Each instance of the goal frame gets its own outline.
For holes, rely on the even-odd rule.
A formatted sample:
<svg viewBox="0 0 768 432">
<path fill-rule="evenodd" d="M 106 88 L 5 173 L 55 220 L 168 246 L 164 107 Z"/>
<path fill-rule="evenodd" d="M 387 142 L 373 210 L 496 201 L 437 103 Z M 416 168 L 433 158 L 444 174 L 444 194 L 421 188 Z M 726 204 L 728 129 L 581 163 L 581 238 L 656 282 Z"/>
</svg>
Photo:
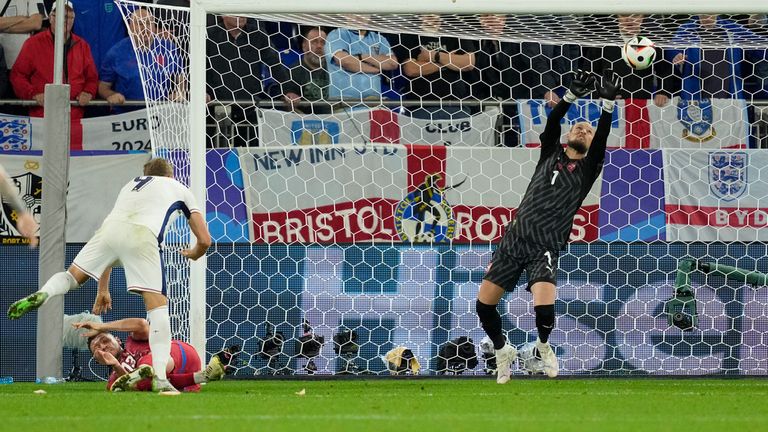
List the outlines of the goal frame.
<svg viewBox="0 0 768 432">
<path fill-rule="evenodd" d="M 541 2 L 524 2 L 517 0 L 423 0 L 416 2 L 409 0 L 390 0 L 384 3 L 343 0 L 326 0 L 319 2 L 308 2 L 304 0 L 284 0 L 277 2 L 270 0 L 191 0 L 190 5 L 190 74 L 189 97 L 190 189 L 202 207 L 206 206 L 206 132 L 205 127 L 206 111 L 205 90 L 206 68 L 206 17 L 207 13 L 222 14 L 335 13 L 368 14 L 384 13 L 389 14 L 403 13 L 420 14 L 481 14 L 485 13 L 512 14 L 627 14 L 631 13 L 654 14 L 677 14 L 718 13 L 725 12 L 739 14 L 761 13 L 754 2 L 739 0 L 724 5 L 719 0 L 679 0 L 673 3 L 666 0 L 648 0 L 641 2 L 634 0 L 588 0 L 580 2 L 569 0 L 548 0 Z M 207 260 L 205 256 L 190 264 L 190 342 L 204 359 L 206 351 L 206 276 Z"/>
</svg>

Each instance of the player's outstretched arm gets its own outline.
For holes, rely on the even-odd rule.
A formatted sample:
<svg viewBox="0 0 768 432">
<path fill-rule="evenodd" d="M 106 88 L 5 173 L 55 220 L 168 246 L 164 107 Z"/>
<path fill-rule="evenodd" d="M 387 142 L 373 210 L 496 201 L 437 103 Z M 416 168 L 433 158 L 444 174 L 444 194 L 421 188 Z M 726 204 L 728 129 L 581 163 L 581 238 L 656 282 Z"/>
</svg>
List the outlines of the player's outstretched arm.
<svg viewBox="0 0 768 432">
<path fill-rule="evenodd" d="M 182 249 L 181 254 L 187 258 L 193 260 L 197 259 L 204 255 L 211 244 L 211 237 L 204 219 L 200 212 L 194 212 L 190 214 L 189 222 L 190 228 L 196 239 L 195 245 L 190 249 Z"/>
<path fill-rule="evenodd" d="M 559 140 L 561 132 L 560 122 L 567 112 L 571 104 L 579 98 L 587 96 L 594 90 L 596 78 L 592 73 L 579 69 L 575 74 L 570 86 L 564 97 L 558 103 L 549 114 L 546 122 L 545 129 L 540 136 L 540 140 L 542 147 L 559 145 Z"/>
<path fill-rule="evenodd" d="M 603 161 L 605 157 L 605 151 L 607 144 L 607 140 L 611 130 L 611 126 L 616 97 L 620 89 L 620 84 L 618 76 L 610 69 L 605 69 L 603 73 L 601 80 L 597 88 L 598 93 L 601 99 L 602 112 L 598 124 L 589 152 L 587 156 L 592 162 L 599 163 Z"/>
<path fill-rule="evenodd" d="M 114 331 L 122 331 L 132 333 L 132 338 L 139 340 L 147 340 L 149 332 L 149 324 L 146 319 L 140 318 L 127 318 L 125 319 L 102 323 L 91 321 L 74 323 L 71 325 L 75 328 L 81 328 L 91 330 L 84 333 L 82 337 L 89 337 L 94 336 L 99 333 Z"/>
</svg>

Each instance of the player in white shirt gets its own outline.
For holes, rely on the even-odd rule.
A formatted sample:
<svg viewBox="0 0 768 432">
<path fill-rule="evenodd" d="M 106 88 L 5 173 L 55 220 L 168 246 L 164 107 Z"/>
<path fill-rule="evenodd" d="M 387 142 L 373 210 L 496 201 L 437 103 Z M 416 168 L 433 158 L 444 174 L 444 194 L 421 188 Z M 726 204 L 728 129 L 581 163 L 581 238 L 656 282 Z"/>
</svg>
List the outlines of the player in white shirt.
<svg viewBox="0 0 768 432">
<path fill-rule="evenodd" d="M 99 296 L 94 307 L 108 305 L 101 310 L 112 308 L 108 293 L 108 280 L 112 265 L 120 263 L 124 267 L 128 290 L 143 297 L 150 326 L 149 344 L 153 355 L 153 366 L 156 375 L 153 381 L 153 389 L 163 394 L 179 394 L 166 378 L 166 364 L 170 358 L 171 336 L 161 249 L 166 228 L 180 212 L 184 214 L 197 241 L 193 248 L 181 250 L 181 254 L 192 261 L 204 255 L 212 241 L 202 213 L 189 189 L 174 179 L 172 166 L 163 159 L 155 158 L 144 165 L 144 176 L 137 177 L 124 186 L 118 196 L 114 207 L 99 229 L 78 254 L 67 271 L 58 273 L 51 277 L 39 291 L 16 302 L 9 307 L 8 314 L 9 319 L 17 319 L 26 313 L 43 305 L 50 297 L 64 294 L 78 287 L 90 278 L 99 281 Z"/>
<path fill-rule="evenodd" d="M 38 230 L 38 225 L 34 218 L 23 201 L 19 197 L 17 187 L 13 185 L 10 176 L 0 164 L 0 195 L 5 201 L 9 203 L 16 213 L 8 216 L 15 219 L 17 228 L 21 235 L 27 238 L 31 247 L 35 247 L 38 243 L 38 239 L 36 234 Z"/>
</svg>

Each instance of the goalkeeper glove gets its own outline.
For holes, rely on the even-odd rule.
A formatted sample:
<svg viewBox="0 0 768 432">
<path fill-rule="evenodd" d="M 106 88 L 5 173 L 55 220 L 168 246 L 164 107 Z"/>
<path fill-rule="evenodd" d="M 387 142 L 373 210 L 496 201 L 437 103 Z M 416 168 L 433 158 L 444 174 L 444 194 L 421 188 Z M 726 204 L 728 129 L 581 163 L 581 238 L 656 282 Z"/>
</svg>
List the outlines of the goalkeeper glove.
<svg viewBox="0 0 768 432">
<path fill-rule="evenodd" d="M 604 111 L 613 112 L 616 97 L 620 88 L 619 77 L 610 69 L 604 69 L 601 82 L 597 87 L 598 93 L 602 100 L 602 107 Z"/>
<path fill-rule="evenodd" d="M 594 90 L 596 79 L 594 75 L 589 72 L 580 69 L 577 70 L 569 88 L 564 97 L 565 100 L 570 103 L 574 102 L 578 98 L 589 95 Z"/>
</svg>

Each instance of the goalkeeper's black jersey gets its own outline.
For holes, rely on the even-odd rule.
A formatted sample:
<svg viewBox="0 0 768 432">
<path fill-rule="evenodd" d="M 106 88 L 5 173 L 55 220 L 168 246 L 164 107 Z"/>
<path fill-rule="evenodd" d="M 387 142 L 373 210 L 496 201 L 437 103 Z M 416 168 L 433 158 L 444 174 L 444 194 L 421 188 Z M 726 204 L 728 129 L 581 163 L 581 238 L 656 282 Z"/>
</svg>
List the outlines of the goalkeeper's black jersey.
<svg viewBox="0 0 768 432">
<path fill-rule="evenodd" d="M 602 112 L 589 152 L 583 159 L 569 159 L 560 143 L 561 130 L 560 122 L 571 104 L 562 100 L 550 113 L 545 130 L 540 136 L 541 154 L 534 173 L 514 219 L 507 227 L 506 234 L 554 250 L 561 250 L 568 240 L 572 227 L 574 217 L 598 176 L 602 168 L 607 140 L 611 124 L 611 113 Z"/>
</svg>

